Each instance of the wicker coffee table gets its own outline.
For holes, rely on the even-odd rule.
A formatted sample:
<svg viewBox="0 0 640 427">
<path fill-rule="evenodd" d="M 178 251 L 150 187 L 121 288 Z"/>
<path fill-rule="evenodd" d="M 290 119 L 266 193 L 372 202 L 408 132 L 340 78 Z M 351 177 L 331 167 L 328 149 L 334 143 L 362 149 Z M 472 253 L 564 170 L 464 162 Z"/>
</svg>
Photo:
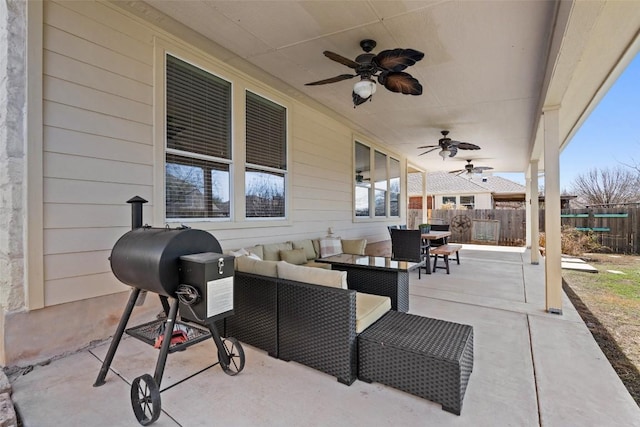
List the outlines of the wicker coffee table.
<svg viewBox="0 0 640 427">
<path fill-rule="evenodd" d="M 378 382 L 441 404 L 443 409 L 459 416 L 469 377 L 473 368 L 473 330 L 471 326 L 435 319 L 391 311 L 358 336 L 358 351 L 359 355 L 358 378 L 366 382 Z"/>
<path fill-rule="evenodd" d="M 406 313 L 409 309 L 409 272 L 424 266 L 424 262 L 418 263 L 394 260 L 388 257 L 365 256 L 346 254 L 341 254 L 329 257 L 316 259 L 317 262 L 329 263 L 334 270 L 346 271 L 349 288 L 360 292 L 390 297 L 392 309 Z"/>
</svg>

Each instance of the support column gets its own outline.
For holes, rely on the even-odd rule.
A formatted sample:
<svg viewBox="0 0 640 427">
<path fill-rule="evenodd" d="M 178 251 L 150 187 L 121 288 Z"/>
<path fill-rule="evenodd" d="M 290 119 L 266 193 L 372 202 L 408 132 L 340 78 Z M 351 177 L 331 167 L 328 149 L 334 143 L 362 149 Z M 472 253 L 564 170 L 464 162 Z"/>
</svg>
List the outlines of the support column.
<svg viewBox="0 0 640 427">
<path fill-rule="evenodd" d="M 428 222 L 428 197 L 426 189 L 427 187 L 427 174 L 424 170 L 421 174 L 422 180 L 421 178 L 422 184 L 422 206 L 423 216 L 421 221 L 419 224 Z"/>
<path fill-rule="evenodd" d="M 562 314 L 562 286 L 561 263 L 561 221 L 559 157 L 560 153 L 559 128 L 559 106 L 544 110 L 544 159 L 545 181 L 545 270 L 546 296 L 546 310 L 551 313 Z"/>
<path fill-rule="evenodd" d="M 531 264 L 538 265 L 540 256 L 539 245 L 539 199 L 538 176 L 538 160 L 532 160 L 530 163 L 530 175 L 528 183 L 529 197 L 529 229 L 528 229 L 531 247 Z"/>
</svg>

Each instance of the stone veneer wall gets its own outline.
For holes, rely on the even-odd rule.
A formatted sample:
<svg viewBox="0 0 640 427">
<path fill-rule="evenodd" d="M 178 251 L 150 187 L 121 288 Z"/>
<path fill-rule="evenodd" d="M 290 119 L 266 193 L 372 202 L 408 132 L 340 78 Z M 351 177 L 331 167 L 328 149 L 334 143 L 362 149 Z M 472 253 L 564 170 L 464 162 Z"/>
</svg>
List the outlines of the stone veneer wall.
<svg viewBox="0 0 640 427">
<path fill-rule="evenodd" d="M 5 313 L 25 309 L 24 280 L 24 239 L 26 215 L 25 206 L 26 194 L 24 185 L 26 162 L 25 152 L 26 148 L 26 14 L 27 2 L 20 0 L 5 0 L 0 2 L 0 316 L 4 318 Z M 0 319 L 0 365 L 4 358 L 4 322 Z"/>
</svg>

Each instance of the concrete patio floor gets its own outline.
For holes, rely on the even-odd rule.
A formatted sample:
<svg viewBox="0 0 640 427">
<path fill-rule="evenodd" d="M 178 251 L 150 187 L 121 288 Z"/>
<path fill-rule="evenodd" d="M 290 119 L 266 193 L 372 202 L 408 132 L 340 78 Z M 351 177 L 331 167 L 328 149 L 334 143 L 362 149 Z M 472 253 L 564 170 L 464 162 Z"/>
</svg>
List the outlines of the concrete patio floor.
<svg viewBox="0 0 640 427">
<path fill-rule="evenodd" d="M 410 313 L 468 324 L 474 327 L 474 364 L 460 417 L 444 411 L 440 405 L 376 383 L 370 384 L 359 381 L 348 387 L 327 375 L 299 364 L 272 358 L 262 351 L 244 344 L 246 363 L 244 371 L 235 377 L 227 376 L 217 365 L 161 393 L 162 411 L 157 426 L 417 426 L 640 426 L 640 411 L 565 295 L 562 316 L 544 313 L 544 265 L 530 265 L 530 254 L 520 248 L 482 247 L 465 245 L 460 255 L 461 265 L 452 264 L 450 276 L 442 270 L 418 279 L 417 271 L 410 274 Z M 109 343 L 59 359 L 12 379 L 13 399 L 25 426 L 138 426 L 130 404 L 130 383 L 136 377 L 154 370 L 159 351 L 131 337 L 122 340 L 104 386 L 92 388 Z M 162 390 L 217 361 L 215 345 L 209 340 L 169 356 L 162 382 Z"/>
</svg>

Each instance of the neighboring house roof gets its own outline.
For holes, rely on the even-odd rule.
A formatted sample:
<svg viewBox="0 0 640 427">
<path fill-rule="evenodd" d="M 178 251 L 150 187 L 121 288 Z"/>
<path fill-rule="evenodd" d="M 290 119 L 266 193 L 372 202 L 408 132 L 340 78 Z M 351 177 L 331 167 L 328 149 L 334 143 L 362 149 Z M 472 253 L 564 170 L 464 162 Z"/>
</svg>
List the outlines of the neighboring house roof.
<svg viewBox="0 0 640 427">
<path fill-rule="evenodd" d="M 499 176 L 488 175 L 488 176 L 481 177 L 477 176 L 472 178 L 472 181 L 483 187 L 488 189 L 492 192 L 497 194 L 514 193 L 526 193 L 526 188 L 525 186 Z"/>
<path fill-rule="evenodd" d="M 470 180 L 464 176 L 460 176 L 444 172 L 427 173 L 427 194 L 478 194 L 483 193 L 506 194 L 524 194 L 526 190 L 525 186 L 498 176 L 493 176 L 475 177 Z M 420 173 L 410 173 L 408 176 L 408 195 L 418 195 L 422 194 L 422 179 Z"/>
</svg>

